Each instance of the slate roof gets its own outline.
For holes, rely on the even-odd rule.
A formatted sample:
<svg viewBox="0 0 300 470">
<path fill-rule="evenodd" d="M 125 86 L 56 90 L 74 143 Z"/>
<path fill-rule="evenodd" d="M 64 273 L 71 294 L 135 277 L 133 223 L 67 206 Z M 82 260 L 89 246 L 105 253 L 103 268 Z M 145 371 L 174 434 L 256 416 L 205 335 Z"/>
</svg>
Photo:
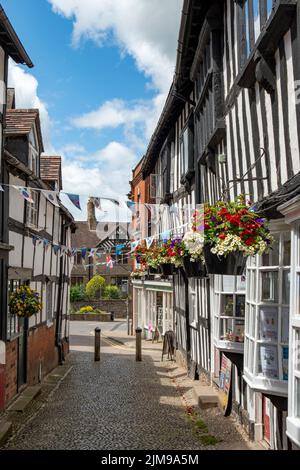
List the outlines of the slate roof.
<svg viewBox="0 0 300 470">
<path fill-rule="evenodd" d="M 60 191 L 62 188 L 62 164 L 60 156 L 56 156 L 42 155 L 40 158 L 40 175 L 42 180 L 47 182 L 58 181 Z"/>
<path fill-rule="evenodd" d="M 44 151 L 42 135 L 39 114 L 39 109 L 8 109 L 6 113 L 6 121 L 5 136 L 10 137 L 23 135 L 27 135 L 31 132 L 35 123 L 40 146 L 40 151 L 43 152 Z"/>
</svg>

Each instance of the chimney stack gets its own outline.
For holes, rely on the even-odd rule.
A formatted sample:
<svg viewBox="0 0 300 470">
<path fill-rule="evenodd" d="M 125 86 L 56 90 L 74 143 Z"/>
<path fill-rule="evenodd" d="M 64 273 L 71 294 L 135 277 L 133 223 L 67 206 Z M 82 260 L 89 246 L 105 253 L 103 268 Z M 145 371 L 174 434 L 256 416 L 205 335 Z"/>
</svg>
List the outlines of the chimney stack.
<svg viewBox="0 0 300 470">
<path fill-rule="evenodd" d="M 92 198 L 89 198 L 87 205 L 87 218 L 88 226 L 90 231 L 96 231 L 97 223 L 97 222 L 95 214 L 95 206 Z"/>
</svg>

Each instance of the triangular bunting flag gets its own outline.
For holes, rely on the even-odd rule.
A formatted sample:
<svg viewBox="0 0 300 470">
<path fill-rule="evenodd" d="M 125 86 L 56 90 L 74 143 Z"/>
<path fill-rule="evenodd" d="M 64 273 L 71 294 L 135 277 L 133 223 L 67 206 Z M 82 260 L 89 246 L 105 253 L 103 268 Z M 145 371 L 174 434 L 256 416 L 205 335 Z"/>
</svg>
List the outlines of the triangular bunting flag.
<svg viewBox="0 0 300 470">
<path fill-rule="evenodd" d="M 85 258 L 87 253 L 87 249 L 85 248 L 83 248 L 79 251 L 81 251 L 82 258 L 84 259 Z"/>
<path fill-rule="evenodd" d="M 77 194 L 64 193 L 68 196 L 68 197 L 72 203 L 77 209 L 81 210 L 80 201 L 80 196 Z"/>
<path fill-rule="evenodd" d="M 57 255 L 60 249 L 60 246 L 56 245 L 53 245 L 53 250 L 55 255 Z"/>
<path fill-rule="evenodd" d="M 90 250 L 88 257 L 94 257 L 95 253 L 96 253 L 97 249 L 93 248 L 91 249 Z"/>
<path fill-rule="evenodd" d="M 138 246 L 139 246 L 140 240 L 136 240 L 138 241 L 131 242 L 131 252 L 135 251 Z"/>
<path fill-rule="evenodd" d="M 119 201 L 115 200 L 117 199 L 111 198 L 104 198 L 102 197 L 99 199 L 103 200 L 107 200 L 114 203 L 114 204 L 118 206 L 120 205 Z"/>
<path fill-rule="evenodd" d="M 113 267 L 113 261 L 110 255 L 106 257 L 106 266 L 110 268 L 111 270 Z"/>
<path fill-rule="evenodd" d="M 129 208 L 133 215 L 134 214 L 136 213 L 136 203 L 132 201 L 127 201 L 126 204 L 128 208 Z"/>
<path fill-rule="evenodd" d="M 146 245 L 148 250 L 150 248 L 153 243 L 154 239 L 154 237 L 149 237 L 145 239 Z"/>
<path fill-rule="evenodd" d="M 162 233 L 161 234 L 161 239 L 164 241 L 166 241 L 170 239 L 171 234 L 171 230 L 168 230 Z"/>
<path fill-rule="evenodd" d="M 58 193 L 54 191 L 49 191 L 43 190 L 42 192 L 48 201 L 52 203 L 54 206 L 59 207 L 60 207 L 59 205 L 58 198 L 57 200 Z"/>
<path fill-rule="evenodd" d="M 34 204 L 34 201 L 32 195 L 32 190 L 29 188 L 28 187 L 16 186 L 12 185 L 26 201 L 32 204 Z"/>
<path fill-rule="evenodd" d="M 116 245 L 115 250 L 116 255 L 122 255 L 123 250 L 125 246 L 125 244 L 119 244 L 121 245 Z"/>
<path fill-rule="evenodd" d="M 4 190 L 2 186 L 0 184 L 0 192 L 4 192 Z"/>
</svg>

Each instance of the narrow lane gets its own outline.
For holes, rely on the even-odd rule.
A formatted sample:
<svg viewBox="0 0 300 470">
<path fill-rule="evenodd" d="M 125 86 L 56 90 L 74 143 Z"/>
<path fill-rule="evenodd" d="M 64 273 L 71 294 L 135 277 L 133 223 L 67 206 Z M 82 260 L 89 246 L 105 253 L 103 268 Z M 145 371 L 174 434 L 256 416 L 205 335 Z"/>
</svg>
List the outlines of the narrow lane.
<svg viewBox="0 0 300 470">
<path fill-rule="evenodd" d="M 193 434 L 191 425 L 187 420 L 181 400 L 169 377 L 167 365 L 160 362 L 160 352 L 145 353 L 142 363 L 135 363 L 134 350 L 121 346 L 115 346 L 103 338 L 101 346 L 101 363 L 93 363 L 93 331 L 96 325 L 88 323 L 72 324 L 71 341 L 72 350 L 68 360 L 72 369 L 46 405 L 39 413 L 10 444 L 9 449 L 159 449 L 164 450 L 179 449 L 201 449 L 201 444 L 198 438 Z M 107 335 L 116 324 L 100 324 L 103 334 Z M 120 323 L 119 329 L 125 332 L 127 325 Z"/>
</svg>

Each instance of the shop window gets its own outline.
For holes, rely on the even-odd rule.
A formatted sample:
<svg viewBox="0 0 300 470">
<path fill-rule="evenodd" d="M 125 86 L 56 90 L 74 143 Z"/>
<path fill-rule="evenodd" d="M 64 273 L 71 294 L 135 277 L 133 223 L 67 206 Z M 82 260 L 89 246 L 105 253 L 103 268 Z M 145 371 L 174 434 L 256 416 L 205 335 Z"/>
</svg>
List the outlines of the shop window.
<svg viewBox="0 0 300 470">
<path fill-rule="evenodd" d="M 290 288 L 290 262 L 291 240 L 289 232 L 279 232 L 274 234 L 275 242 L 274 249 L 268 254 L 256 257 L 256 267 L 248 263 L 247 270 L 247 283 L 245 336 L 248 347 L 244 365 L 245 378 L 251 387 L 275 394 L 279 393 L 281 395 L 287 393 L 289 342 Z M 257 294 L 255 279 L 259 279 L 259 291 Z"/>
<path fill-rule="evenodd" d="M 239 277 L 229 276 L 215 276 L 215 320 L 216 330 L 215 345 L 221 349 L 226 349 L 243 352 L 245 317 L 245 279 L 243 276 Z"/>
</svg>

